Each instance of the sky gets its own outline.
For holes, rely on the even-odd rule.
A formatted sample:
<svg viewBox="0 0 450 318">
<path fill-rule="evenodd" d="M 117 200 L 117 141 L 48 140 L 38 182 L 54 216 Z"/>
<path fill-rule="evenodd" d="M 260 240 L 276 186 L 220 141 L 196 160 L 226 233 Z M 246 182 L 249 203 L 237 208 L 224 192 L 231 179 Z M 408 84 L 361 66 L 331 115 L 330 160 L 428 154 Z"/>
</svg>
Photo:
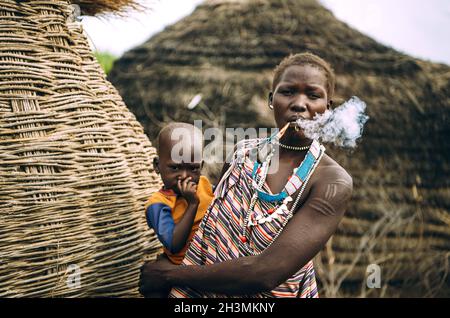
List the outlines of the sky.
<svg viewBox="0 0 450 318">
<path fill-rule="evenodd" d="M 318 0 L 326 7 L 332 11 L 337 18 L 382 43 L 410 55 L 435 62 L 450 64 L 450 0 Z M 92 43 L 93 48 L 99 51 L 106 51 L 118 56 L 130 49 L 145 42 L 153 35 L 163 30 L 165 26 L 172 24 L 191 13 L 202 0 L 142 0 L 138 1 L 150 8 L 142 12 L 129 12 L 126 17 L 82 17 L 82 22 L 85 30 Z"/>
</svg>

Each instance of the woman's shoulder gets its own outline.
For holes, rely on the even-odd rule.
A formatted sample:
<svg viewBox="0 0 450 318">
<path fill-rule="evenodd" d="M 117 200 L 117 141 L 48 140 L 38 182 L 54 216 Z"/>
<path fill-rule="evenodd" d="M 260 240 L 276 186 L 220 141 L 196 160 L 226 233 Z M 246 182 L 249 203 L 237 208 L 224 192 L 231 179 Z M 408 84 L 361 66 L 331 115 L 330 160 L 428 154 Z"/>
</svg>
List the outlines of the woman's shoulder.
<svg viewBox="0 0 450 318">
<path fill-rule="evenodd" d="M 331 157 L 326 154 L 324 154 L 321 161 L 318 166 L 316 172 L 316 176 L 315 181 L 320 183 L 324 182 L 331 183 L 329 182 L 345 185 L 351 188 L 353 187 L 353 179 L 346 169 L 344 168 Z"/>
</svg>

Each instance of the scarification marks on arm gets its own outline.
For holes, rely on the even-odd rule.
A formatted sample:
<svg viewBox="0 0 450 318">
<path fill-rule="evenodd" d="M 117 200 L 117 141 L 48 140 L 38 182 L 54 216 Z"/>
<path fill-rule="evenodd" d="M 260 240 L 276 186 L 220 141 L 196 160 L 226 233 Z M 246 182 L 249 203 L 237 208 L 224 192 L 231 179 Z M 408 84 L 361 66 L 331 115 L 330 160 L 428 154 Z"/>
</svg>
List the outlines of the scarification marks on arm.
<svg viewBox="0 0 450 318">
<path fill-rule="evenodd" d="M 338 188 L 342 186 L 348 188 L 352 189 L 352 186 L 348 180 L 344 179 L 338 179 L 333 182 L 328 184 L 327 185 L 325 193 L 325 199 L 330 200 L 331 200 L 336 197 L 336 196 L 338 192 Z"/>
<path fill-rule="evenodd" d="M 312 199 L 309 205 L 312 209 L 326 216 L 335 216 L 336 214 L 336 210 L 333 204 L 331 203 L 327 200 L 323 198 L 316 198 Z"/>
<path fill-rule="evenodd" d="M 336 195 L 337 191 L 337 185 L 333 183 L 327 185 L 325 195 L 325 199 L 329 200 L 333 199 Z"/>
<path fill-rule="evenodd" d="M 324 188 L 322 195 L 312 199 L 309 205 L 313 210 L 325 216 L 335 216 L 339 214 L 341 209 L 351 197 L 352 189 L 353 188 L 351 179 L 339 178 L 327 184 Z"/>
</svg>

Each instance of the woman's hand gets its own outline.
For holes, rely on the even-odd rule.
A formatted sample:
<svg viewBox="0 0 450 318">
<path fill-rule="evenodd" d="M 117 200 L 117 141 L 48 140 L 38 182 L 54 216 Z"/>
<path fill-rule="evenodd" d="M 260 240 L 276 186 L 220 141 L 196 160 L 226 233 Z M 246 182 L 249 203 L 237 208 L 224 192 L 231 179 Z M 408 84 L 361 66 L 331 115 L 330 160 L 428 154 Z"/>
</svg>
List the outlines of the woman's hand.
<svg viewBox="0 0 450 318">
<path fill-rule="evenodd" d="M 146 262 L 141 268 L 140 280 L 139 285 L 139 292 L 144 296 L 151 294 L 155 292 L 167 292 L 167 295 L 172 287 L 169 284 L 167 278 L 167 273 L 178 266 L 173 264 L 164 256 L 162 257 L 158 257 L 157 261 L 153 262 Z"/>
<path fill-rule="evenodd" d="M 188 177 L 182 181 L 178 179 L 178 183 L 177 183 L 181 196 L 185 198 L 188 204 L 192 204 L 194 205 L 199 203 L 199 199 L 197 195 L 197 184 L 193 182 L 191 177 Z"/>
</svg>

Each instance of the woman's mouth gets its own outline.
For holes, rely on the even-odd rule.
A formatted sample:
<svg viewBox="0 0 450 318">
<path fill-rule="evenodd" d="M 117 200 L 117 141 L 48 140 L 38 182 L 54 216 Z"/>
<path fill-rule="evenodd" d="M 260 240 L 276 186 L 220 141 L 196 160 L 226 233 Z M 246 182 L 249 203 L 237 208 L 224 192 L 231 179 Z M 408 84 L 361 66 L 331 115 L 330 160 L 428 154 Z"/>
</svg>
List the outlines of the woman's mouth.
<svg viewBox="0 0 450 318">
<path fill-rule="evenodd" d="M 301 130 L 301 128 L 298 121 L 300 119 L 304 120 L 307 119 L 302 116 L 296 115 L 298 116 L 294 116 L 290 117 L 287 121 L 288 123 L 288 127 L 295 130 L 297 132 Z"/>
<path fill-rule="evenodd" d="M 298 127 L 298 125 L 297 120 L 301 118 L 303 119 L 303 117 L 299 116 L 294 116 L 296 117 L 292 117 L 288 119 L 289 127 Z"/>
<path fill-rule="evenodd" d="M 296 120 L 293 120 L 288 122 L 289 124 L 289 126 L 287 126 L 291 129 L 294 129 L 296 132 L 300 130 L 300 128 Z"/>
</svg>

